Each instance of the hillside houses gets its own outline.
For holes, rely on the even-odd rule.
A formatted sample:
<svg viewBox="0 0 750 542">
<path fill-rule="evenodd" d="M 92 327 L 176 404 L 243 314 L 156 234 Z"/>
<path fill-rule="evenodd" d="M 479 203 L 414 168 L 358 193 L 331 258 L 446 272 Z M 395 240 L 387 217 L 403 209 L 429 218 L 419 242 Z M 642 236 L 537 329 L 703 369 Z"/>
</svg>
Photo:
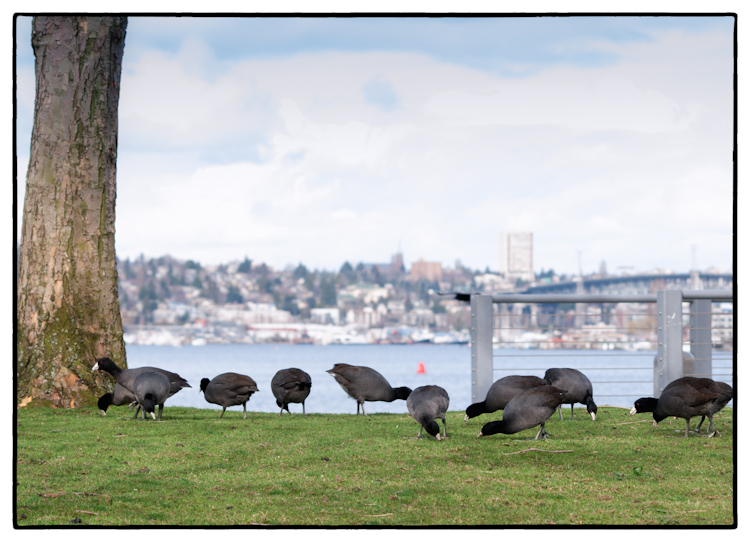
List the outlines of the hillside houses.
<svg viewBox="0 0 750 542">
<path fill-rule="evenodd" d="M 457 332 L 469 326 L 468 305 L 450 300 L 435 302 L 430 295 L 440 288 L 470 288 L 473 274 L 467 270 L 447 272 L 453 282 L 441 284 L 435 281 L 413 280 L 403 267 L 401 255 L 396 255 L 390 264 L 344 264 L 338 273 L 308 270 L 303 264 L 281 270 L 247 259 L 218 266 L 204 266 L 191 260 L 181 261 L 169 256 L 153 259 L 124 260 L 118 264 L 122 319 L 130 340 L 148 341 L 150 331 L 159 326 L 162 339 L 166 328 L 181 336 L 176 342 L 192 343 L 196 336 L 207 342 L 225 342 L 230 334 L 233 342 L 276 340 L 289 341 L 306 341 L 311 339 L 309 330 L 315 329 L 319 336 L 313 341 L 330 342 L 359 340 L 366 336 L 368 342 L 383 340 L 392 341 L 396 335 L 368 334 L 368 330 L 403 327 L 407 331 L 398 333 L 399 340 L 409 341 L 408 328 L 422 328 L 443 332 Z M 464 311 L 464 317 L 448 318 L 447 306 L 451 307 L 451 314 Z M 316 326 L 335 326 L 336 330 L 327 329 L 325 334 Z"/>
<path fill-rule="evenodd" d="M 437 292 L 487 292 L 496 293 L 516 291 L 526 286 L 490 271 L 470 271 L 457 261 L 453 269 L 430 262 L 419 261 L 416 273 L 405 270 L 401 255 L 395 255 L 391 264 L 344 263 L 338 272 L 310 270 L 302 263 L 279 270 L 247 258 L 223 265 L 204 266 L 191 260 L 183 261 L 170 257 L 118 261 L 121 314 L 127 342 L 146 344 L 189 344 L 267 342 L 293 342 L 322 344 L 401 343 L 428 341 L 436 343 L 467 342 L 471 322 L 471 305 Z M 529 344 L 533 347 L 559 347 L 564 343 L 620 343 L 635 339 L 648 345 L 654 333 L 652 307 L 587 305 L 577 309 L 561 304 L 557 307 L 513 305 L 496 307 L 496 338 L 499 343 Z M 731 316 L 729 312 L 720 326 L 730 330 L 717 339 L 725 343 L 732 330 Z M 544 284 L 554 284 L 562 279 L 549 270 L 542 278 Z M 556 330 L 572 329 L 564 334 Z"/>
</svg>

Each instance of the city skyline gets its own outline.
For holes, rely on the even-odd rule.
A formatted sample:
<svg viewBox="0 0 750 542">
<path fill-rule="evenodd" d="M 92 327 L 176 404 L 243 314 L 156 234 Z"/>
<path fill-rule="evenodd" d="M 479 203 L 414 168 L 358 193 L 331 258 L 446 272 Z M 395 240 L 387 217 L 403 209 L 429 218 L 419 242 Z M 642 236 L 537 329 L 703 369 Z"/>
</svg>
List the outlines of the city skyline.
<svg viewBox="0 0 750 542">
<path fill-rule="evenodd" d="M 567 274 L 592 273 L 606 260 L 608 269 L 732 269 L 733 195 L 733 17 L 605 17 L 324 19 L 310 18 L 130 18 L 126 40 L 121 91 L 116 249 L 120 258 L 172 256 L 212 265 L 246 257 L 280 268 L 302 262 L 310 268 L 337 270 L 343 262 L 387 261 L 400 244 L 407 268 L 417 261 L 461 262 L 473 269 L 497 268 L 499 231 L 533 231 L 535 265 Z M 30 45 L 30 17 L 17 18 L 19 230 L 34 97 L 34 60 Z"/>
</svg>

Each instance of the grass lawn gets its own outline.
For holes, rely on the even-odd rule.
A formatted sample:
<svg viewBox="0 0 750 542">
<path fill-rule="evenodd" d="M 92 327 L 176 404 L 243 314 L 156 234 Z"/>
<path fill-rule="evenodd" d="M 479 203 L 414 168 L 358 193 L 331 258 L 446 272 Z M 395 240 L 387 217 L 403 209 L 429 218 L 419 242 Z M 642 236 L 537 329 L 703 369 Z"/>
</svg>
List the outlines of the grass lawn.
<svg viewBox="0 0 750 542">
<path fill-rule="evenodd" d="M 465 424 L 462 411 L 448 413 L 448 439 L 414 439 L 420 426 L 407 414 L 323 415 L 249 413 L 246 421 L 238 408 L 228 410 L 220 421 L 218 411 L 166 406 L 161 422 L 133 420 L 127 407 L 110 407 L 106 418 L 96 410 L 61 410 L 49 408 L 21 408 L 17 413 L 15 525 L 20 526 L 140 526 L 309 525 L 332 526 L 553 525 L 733 525 L 734 513 L 733 411 L 726 408 L 714 418 L 722 437 L 708 439 L 703 432 L 684 439 L 684 420 L 664 421 L 654 430 L 650 415 L 628 416 L 628 409 L 601 406 L 594 422 L 583 409 L 576 409 L 576 420 L 569 421 L 569 406 L 561 423 L 556 413 L 545 427 L 554 436 L 546 441 L 533 441 L 537 428 L 517 434 L 475 438 L 484 423 L 501 417 L 501 413 L 485 414 Z"/>
</svg>

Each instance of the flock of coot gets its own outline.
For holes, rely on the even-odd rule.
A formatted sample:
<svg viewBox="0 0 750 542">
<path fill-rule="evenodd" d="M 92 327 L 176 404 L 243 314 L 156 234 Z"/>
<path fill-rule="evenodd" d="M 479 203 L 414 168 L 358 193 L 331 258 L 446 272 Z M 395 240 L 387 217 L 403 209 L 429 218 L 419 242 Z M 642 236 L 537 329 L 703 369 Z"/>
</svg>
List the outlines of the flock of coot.
<svg viewBox="0 0 750 542">
<path fill-rule="evenodd" d="M 470 405 L 466 410 L 465 421 L 482 414 L 503 410 L 502 419 L 484 424 L 478 437 L 500 433 L 512 434 L 539 426 L 536 439 L 541 440 L 552 435 L 545 430 L 545 424 L 557 409 L 562 421 L 562 405 L 571 404 L 571 421 L 574 403 L 584 404 L 592 420 L 596 419 L 597 406 L 594 401 L 592 383 L 582 372 L 571 368 L 553 368 L 546 371 L 544 378 L 516 375 L 504 377 L 492 384 L 484 401 Z M 347 394 L 357 401 L 357 415 L 360 409 L 365 416 L 365 401 L 383 401 L 406 400 L 409 413 L 420 425 L 418 439 L 424 431 L 441 441 L 438 420 L 443 422 L 443 438 L 446 434 L 445 416 L 449 406 L 449 396 L 444 388 L 434 385 L 421 386 L 412 391 L 409 387 L 393 388 L 379 372 L 368 367 L 338 363 L 328 371 Z M 653 425 L 668 417 L 685 418 L 686 424 L 685 437 L 689 436 L 690 418 L 701 416 L 696 432 L 708 417 L 708 436 L 720 435 L 713 423 L 713 416 L 733 398 L 733 389 L 729 385 L 706 378 L 682 377 L 666 386 L 659 398 L 645 397 L 635 402 L 630 414 L 653 412 Z M 104 416 L 109 405 L 136 404 L 135 419 L 142 408 L 144 421 L 148 412 L 155 419 L 160 419 L 165 401 L 184 387 L 192 387 L 176 373 L 152 367 L 121 370 L 107 357 L 98 359 L 92 370 L 108 372 L 116 381 L 114 392 L 103 395 L 98 404 Z M 208 402 L 222 406 L 221 419 L 227 407 L 243 405 L 243 417 L 247 419 L 246 404 L 252 394 L 258 391 L 257 383 L 249 376 L 231 372 L 200 380 L 200 390 Z M 312 385 L 310 375 L 301 369 L 290 368 L 278 371 L 272 379 L 271 387 L 281 414 L 293 403 L 301 403 L 304 415 L 304 404 Z M 154 413 L 158 405 L 158 416 Z"/>
</svg>

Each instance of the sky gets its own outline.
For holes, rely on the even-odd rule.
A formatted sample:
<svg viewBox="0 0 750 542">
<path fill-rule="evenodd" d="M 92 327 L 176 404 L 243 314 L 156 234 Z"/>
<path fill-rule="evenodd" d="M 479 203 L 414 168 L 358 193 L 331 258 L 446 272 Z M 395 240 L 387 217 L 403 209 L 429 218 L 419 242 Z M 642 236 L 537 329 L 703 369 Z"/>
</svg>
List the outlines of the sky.
<svg viewBox="0 0 750 542">
<path fill-rule="evenodd" d="M 250 259 L 278 268 L 303 263 L 310 269 L 338 270 L 344 262 L 386 262 L 401 249 L 407 267 L 420 258 L 453 267 L 456 260 L 473 269 L 499 269 L 499 237 L 502 230 L 534 233 L 534 269 L 570 273 L 598 271 L 604 261 L 609 272 L 661 269 L 687 273 L 691 268 L 733 270 L 734 19 L 730 17 L 564 17 L 530 17 L 249 17 L 130 17 L 126 35 L 119 108 L 116 227 L 116 249 L 119 259 L 168 255 L 208 265 Z M 34 58 L 30 43 L 31 17 L 17 18 L 18 196 L 21 210 L 34 106 Z"/>
</svg>

